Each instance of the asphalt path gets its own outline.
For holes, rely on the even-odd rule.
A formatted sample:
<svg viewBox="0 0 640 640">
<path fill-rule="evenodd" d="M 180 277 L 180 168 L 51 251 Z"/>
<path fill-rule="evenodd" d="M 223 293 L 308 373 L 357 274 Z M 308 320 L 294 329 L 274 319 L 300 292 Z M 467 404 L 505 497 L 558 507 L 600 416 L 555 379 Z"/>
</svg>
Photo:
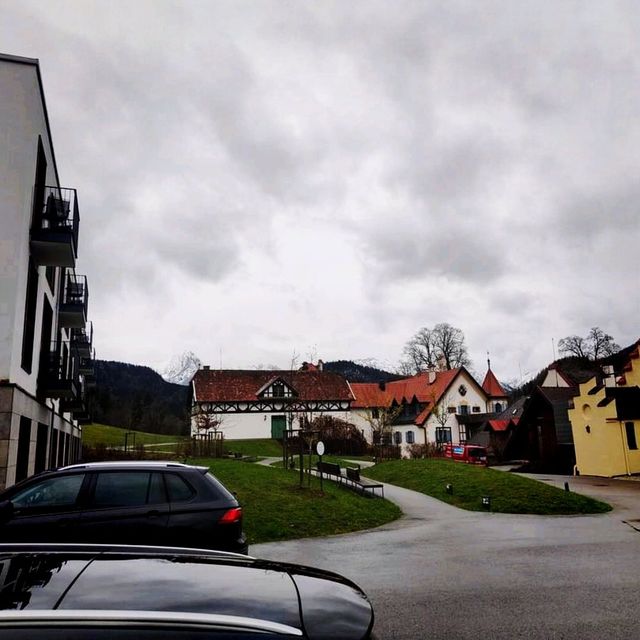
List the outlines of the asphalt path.
<svg viewBox="0 0 640 640">
<path fill-rule="evenodd" d="M 376 614 L 375 635 L 382 639 L 448 638 L 607 640 L 640 638 L 640 532 L 632 527 L 640 524 L 640 483 L 626 483 L 622 488 L 614 481 L 579 479 L 574 488 L 609 501 L 616 507 L 612 513 L 590 516 L 530 516 L 467 512 L 418 493 L 385 484 L 385 496 L 400 506 L 405 516 L 392 523 L 366 532 L 251 546 L 250 553 L 254 556 L 317 566 L 344 574 L 360 585 L 370 597 Z M 540 479 L 563 486 L 563 478 L 546 476 Z"/>
</svg>

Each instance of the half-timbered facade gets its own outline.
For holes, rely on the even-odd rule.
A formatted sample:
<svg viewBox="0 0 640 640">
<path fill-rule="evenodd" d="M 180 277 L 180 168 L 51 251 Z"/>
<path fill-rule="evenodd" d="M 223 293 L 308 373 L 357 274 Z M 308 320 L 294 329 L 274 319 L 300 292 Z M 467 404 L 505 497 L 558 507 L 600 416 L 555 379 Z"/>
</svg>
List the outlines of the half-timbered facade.
<svg viewBox="0 0 640 640">
<path fill-rule="evenodd" d="M 226 439 L 264 438 L 280 438 L 286 428 L 297 428 L 319 415 L 329 415 L 347 421 L 353 396 L 348 381 L 338 374 L 315 368 L 297 371 L 263 370 L 215 370 L 205 367 L 197 371 L 192 381 L 192 402 L 191 431 L 193 436 L 203 435 L 214 430 L 223 432 Z"/>
</svg>

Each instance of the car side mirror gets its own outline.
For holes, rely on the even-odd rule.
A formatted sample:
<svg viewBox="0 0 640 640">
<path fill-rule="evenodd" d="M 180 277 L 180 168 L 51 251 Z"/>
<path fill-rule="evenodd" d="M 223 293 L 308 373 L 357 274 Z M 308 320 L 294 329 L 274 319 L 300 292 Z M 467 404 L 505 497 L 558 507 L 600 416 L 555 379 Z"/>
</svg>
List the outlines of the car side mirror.
<svg viewBox="0 0 640 640">
<path fill-rule="evenodd" d="M 9 500 L 4 501 L 0 502 L 0 523 L 4 524 L 9 521 L 13 517 L 14 511 L 14 507 L 13 503 Z"/>
</svg>

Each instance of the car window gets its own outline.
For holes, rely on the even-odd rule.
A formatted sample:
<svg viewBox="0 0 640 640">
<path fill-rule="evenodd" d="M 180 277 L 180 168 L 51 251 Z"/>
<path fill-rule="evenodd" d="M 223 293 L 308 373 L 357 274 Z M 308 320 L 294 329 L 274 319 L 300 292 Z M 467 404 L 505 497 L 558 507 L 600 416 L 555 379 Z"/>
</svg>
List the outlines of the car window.
<svg viewBox="0 0 640 640">
<path fill-rule="evenodd" d="M 170 502 L 182 502 L 190 500 L 194 496 L 194 491 L 190 486 L 183 478 L 176 474 L 169 473 L 165 475 Z"/>
<path fill-rule="evenodd" d="M 37 483 L 16 493 L 10 500 L 16 508 L 29 508 L 63 506 L 70 506 L 76 503 L 85 475 L 83 474 L 75 474 L 69 476 L 50 478 Z"/>
<path fill-rule="evenodd" d="M 109 473 L 98 473 L 92 504 L 97 507 L 117 507 L 146 505 L 151 473 L 141 472 L 107 472 Z"/>
<path fill-rule="evenodd" d="M 149 488 L 148 503 L 153 504 L 163 503 L 167 502 L 167 498 L 163 481 L 162 474 L 158 473 L 151 473 L 151 480 Z"/>
</svg>

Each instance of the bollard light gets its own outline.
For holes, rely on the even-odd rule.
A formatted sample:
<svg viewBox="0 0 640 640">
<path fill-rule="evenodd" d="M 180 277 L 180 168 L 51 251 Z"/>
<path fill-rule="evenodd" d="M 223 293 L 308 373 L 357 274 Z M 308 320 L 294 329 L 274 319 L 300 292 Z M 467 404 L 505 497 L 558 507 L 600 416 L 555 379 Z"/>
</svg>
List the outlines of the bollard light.
<svg viewBox="0 0 640 640">
<path fill-rule="evenodd" d="M 565 481 L 564 484 L 564 488 L 566 492 L 569 492 L 570 490 L 569 483 Z"/>
<path fill-rule="evenodd" d="M 482 505 L 485 509 L 490 511 L 491 507 L 491 497 L 489 496 L 483 496 L 482 499 Z"/>
<path fill-rule="evenodd" d="M 446 489 L 446 493 L 452 495 L 453 493 L 453 485 L 449 483 L 447 483 L 445 489 Z"/>
</svg>

